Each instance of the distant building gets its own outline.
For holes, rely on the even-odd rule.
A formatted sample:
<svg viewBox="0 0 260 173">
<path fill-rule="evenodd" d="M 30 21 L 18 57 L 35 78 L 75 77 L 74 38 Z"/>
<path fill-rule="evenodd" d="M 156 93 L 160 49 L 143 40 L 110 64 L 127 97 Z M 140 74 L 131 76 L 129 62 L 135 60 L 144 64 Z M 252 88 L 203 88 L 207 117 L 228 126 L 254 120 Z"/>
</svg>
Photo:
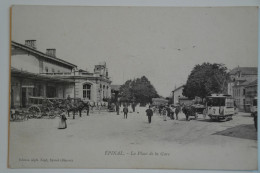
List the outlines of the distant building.
<svg viewBox="0 0 260 173">
<path fill-rule="evenodd" d="M 181 94 L 183 93 L 184 85 L 182 85 L 176 88 L 172 91 L 173 102 L 174 104 L 179 103 L 180 103 L 180 101 L 183 103 L 189 102 L 189 99 Z"/>
<path fill-rule="evenodd" d="M 249 83 L 249 84 L 245 86 L 245 105 L 246 105 L 245 109 L 248 113 L 250 110 L 250 106 L 253 105 L 253 101 L 256 96 L 257 98 L 258 91 L 257 93 L 258 84 L 257 80 L 258 81 L 257 79 L 255 80 L 254 81 Z"/>
<path fill-rule="evenodd" d="M 230 71 L 230 77 L 231 79 L 229 83 L 228 84 L 228 94 L 232 95 L 234 99 L 236 105 L 239 109 L 241 111 L 246 111 L 248 106 L 247 107 L 246 98 L 246 87 L 251 83 L 257 79 L 258 72 L 257 74 L 258 68 L 256 67 L 237 67 Z"/>
<path fill-rule="evenodd" d="M 239 78 L 244 79 L 253 80 L 257 78 L 258 72 L 258 68 L 256 67 L 237 67 L 233 69 L 232 69 L 229 74 L 230 74 L 230 79 L 231 79 L 229 83 L 228 84 L 228 94 L 233 96 L 233 87 L 235 83 L 235 81 L 241 79 Z"/>
</svg>

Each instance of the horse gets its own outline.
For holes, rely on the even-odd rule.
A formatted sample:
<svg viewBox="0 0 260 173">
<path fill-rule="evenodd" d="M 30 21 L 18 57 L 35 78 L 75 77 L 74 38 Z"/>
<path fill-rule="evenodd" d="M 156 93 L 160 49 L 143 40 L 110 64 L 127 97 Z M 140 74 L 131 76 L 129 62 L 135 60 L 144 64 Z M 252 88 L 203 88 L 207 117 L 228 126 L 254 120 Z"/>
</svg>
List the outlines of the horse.
<svg viewBox="0 0 260 173">
<path fill-rule="evenodd" d="M 79 116 L 81 117 L 82 110 L 85 108 L 86 108 L 88 112 L 89 110 L 89 102 L 85 102 L 80 99 L 78 100 L 77 101 L 77 102 L 72 103 L 68 104 L 67 109 L 68 116 L 69 118 L 69 114 L 72 110 L 73 112 L 73 119 L 75 119 L 75 112 L 79 112 Z"/>
<path fill-rule="evenodd" d="M 195 119 L 197 119 L 196 109 L 192 106 L 187 106 L 185 105 L 182 110 L 186 117 L 186 121 L 188 121 L 190 116 L 195 116 Z"/>
</svg>

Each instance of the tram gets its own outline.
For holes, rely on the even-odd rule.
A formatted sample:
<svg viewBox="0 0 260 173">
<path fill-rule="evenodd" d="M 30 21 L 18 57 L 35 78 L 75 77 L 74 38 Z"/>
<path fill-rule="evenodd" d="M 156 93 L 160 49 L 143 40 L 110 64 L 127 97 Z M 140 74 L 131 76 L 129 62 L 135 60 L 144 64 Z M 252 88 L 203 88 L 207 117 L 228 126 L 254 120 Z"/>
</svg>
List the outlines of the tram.
<svg viewBox="0 0 260 173">
<path fill-rule="evenodd" d="M 235 114 L 234 101 L 234 100 L 231 95 L 219 94 L 212 94 L 206 98 L 206 111 L 208 116 L 213 120 L 223 120 L 228 121 L 226 120 L 231 120 L 233 115 Z"/>
</svg>

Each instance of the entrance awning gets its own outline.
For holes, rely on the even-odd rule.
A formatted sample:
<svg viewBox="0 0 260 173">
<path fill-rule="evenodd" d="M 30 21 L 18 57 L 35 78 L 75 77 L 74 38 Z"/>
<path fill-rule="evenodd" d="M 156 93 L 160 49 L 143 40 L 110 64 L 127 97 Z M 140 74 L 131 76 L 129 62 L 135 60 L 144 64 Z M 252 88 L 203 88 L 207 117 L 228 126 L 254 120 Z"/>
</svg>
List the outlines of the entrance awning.
<svg viewBox="0 0 260 173">
<path fill-rule="evenodd" d="M 20 78 L 31 79 L 37 81 L 43 81 L 57 83 L 74 83 L 74 80 L 68 79 L 63 79 L 57 76 L 50 76 L 39 74 L 34 73 L 21 70 L 11 67 L 11 77 L 16 77 Z"/>
</svg>

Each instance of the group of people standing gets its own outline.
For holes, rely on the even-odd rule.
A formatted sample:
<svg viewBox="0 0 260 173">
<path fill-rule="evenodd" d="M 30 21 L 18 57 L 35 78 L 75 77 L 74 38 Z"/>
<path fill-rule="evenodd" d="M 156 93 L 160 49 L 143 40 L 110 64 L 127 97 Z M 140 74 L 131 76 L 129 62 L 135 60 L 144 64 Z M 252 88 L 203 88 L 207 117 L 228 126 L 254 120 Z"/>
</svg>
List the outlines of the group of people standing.
<svg viewBox="0 0 260 173">
<path fill-rule="evenodd" d="M 171 120 L 175 120 L 174 119 L 178 120 L 178 115 L 181 110 L 181 107 L 180 106 L 168 105 L 160 105 L 159 108 L 159 114 L 163 116 L 164 121 L 166 121 L 166 118 L 167 116 L 170 117 Z M 176 119 L 175 117 L 176 115 Z"/>
<path fill-rule="evenodd" d="M 178 115 L 181 110 L 181 107 L 180 106 L 166 105 L 160 105 L 158 109 L 159 109 L 159 114 L 163 116 L 163 120 L 166 121 L 167 116 L 170 117 L 171 120 L 174 120 L 176 115 L 176 120 L 178 120 Z M 150 107 L 146 110 L 146 114 L 148 118 L 148 123 L 151 123 L 151 117 L 153 116 L 153 112 L 155 111 L 152 110 L 152 106 L 148 106 Z M 175 117 L 174 115 L 175 113 Z"/>
</svg>

